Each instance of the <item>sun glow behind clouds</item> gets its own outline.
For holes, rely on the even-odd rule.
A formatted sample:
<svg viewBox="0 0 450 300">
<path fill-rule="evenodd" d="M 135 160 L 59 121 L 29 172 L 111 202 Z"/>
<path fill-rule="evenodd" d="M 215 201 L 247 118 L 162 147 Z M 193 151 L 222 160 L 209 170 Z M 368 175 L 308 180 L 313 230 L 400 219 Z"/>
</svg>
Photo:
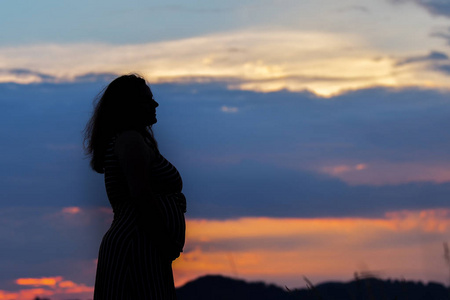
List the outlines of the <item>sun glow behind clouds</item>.
<svg viewBox="0 0 450 300">
<path fill-rule="evenodd" d="M 401 58 L 395 53 L 384 53 L 371 47 L 363 38 L 347 33 L 330 33 L 314 31 L 241 31 L 162 42 L 128 45 L 89 44 L 41 45 L 0 48 L 0 82 L 28 83 L 46 81 L 69 81 L 89 73 L 112 73 L 117 74 L 133 72 L 143 73 L 151 82 L 167 82 L 217 80 L 229 82 L 229 88 L 267 92 L 282 89 L 298 91 L 307 89 L 321 96 L 330 96 L 346 90 L 363 88 L 373 86 L 429 86 L 445 88 L 450 87 L 450 82 L 444 74 L 431 70 L 424 64 L 411 66 L 396 64 Z"/>
</svg>

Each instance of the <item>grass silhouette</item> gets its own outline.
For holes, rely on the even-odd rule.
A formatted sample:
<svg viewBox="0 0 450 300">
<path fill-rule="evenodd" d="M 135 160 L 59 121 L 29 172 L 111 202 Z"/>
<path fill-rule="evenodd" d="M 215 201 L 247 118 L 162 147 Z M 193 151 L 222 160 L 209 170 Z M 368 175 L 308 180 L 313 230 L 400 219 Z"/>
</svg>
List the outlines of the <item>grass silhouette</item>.
<svg viewBox="0 0 450 300">
<path fill-rule="evenodd" d="M 407 294 L 408 294 L 406 279 L 402 278 L 400 282 L 402 283 L 402 292 L 398 295 L 387 295 L 381 280 L 378 279 L 378 274 L 374 272 L 354 272 L 354 279 L 355 287 L 354 291 L 348 291 L 350 295 L 350 300 L 358 300 L 362 299 L 373 300 L 398 300 L 403 299 L 408 300 Z M 447 299 L 450 300 L 450 249 L 448 243 L 444 241 L 443 246 L 444 253 L 443 257 L 448 270 L 448 283 L 446 288 L 448 292 Z M 319 290 L 306 276 L 303 276 L 303 280 L 305 281 L 307 289 L 315 300 L 326 300 Z M 299 289 L 292 290 L 285 286 L 286 290 L 293 295 Z M 375 283 L 379 283 L 379 286 L 375 286 Z M 335 298 L 326 298 L 330 300 Z M 379 294 L 377 298 L 376 294 Z M 302 300 L 299 297 L 298 300 Z"/>
</svg>

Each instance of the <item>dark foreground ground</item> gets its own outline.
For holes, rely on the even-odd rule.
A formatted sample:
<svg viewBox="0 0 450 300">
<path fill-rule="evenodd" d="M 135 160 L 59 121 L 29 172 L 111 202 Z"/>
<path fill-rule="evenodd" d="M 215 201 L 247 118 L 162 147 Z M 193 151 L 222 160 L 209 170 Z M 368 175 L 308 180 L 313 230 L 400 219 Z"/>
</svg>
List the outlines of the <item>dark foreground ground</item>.
<svg viewBox="0 0 450 300">
<path fill-rule="evenodd" d="M 382 280 L 374 278 L 359 279 L 346 283 L 330 282 L 312 286 L 306 282 L 307 288 L 294 290 L 290 290 L 273 285 L 268 285 L 264 283 L 249 283 L 244 281 L 221 276 L 209 275 L 210 276 L 201 277 L 177 289 L 178 300 L 292 300 L 296 299 L 301 300 L 384 300 L 450 300 L 450 290 L 441 284 L 435 283 L 424 284 L 420 282 L 389 280 Z"/>
</svg>

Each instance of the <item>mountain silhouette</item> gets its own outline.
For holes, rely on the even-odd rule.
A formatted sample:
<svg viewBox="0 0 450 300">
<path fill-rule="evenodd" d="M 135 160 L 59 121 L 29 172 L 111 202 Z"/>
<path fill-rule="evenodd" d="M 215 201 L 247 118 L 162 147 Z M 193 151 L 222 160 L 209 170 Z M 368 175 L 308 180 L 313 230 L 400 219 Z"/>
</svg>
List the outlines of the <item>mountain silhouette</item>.
<svg viewBox="0 0 450 300">
<path fill-rule="evenodd" d="M 235 279 L 217 275 L 208 275 L 187 283 L 183 286 L 177 289 L 178 300 L 281 300 L 366 300 L 395 300 L 439 300 L 443 299 L 450 300 L 450 293 L 448 288 L 438 283 L 432 283 L 424 284 L 419 282 L 392 280 L 383 280 L 371 277 L 362 279 L 357 279 L 347 283 L 333 282 L 329 282 L 313 286 L 307 283 L 307 288 L 291 290 L 274 285 L 261 282 L 247 282 L 243 280 Z"/>
</svg>

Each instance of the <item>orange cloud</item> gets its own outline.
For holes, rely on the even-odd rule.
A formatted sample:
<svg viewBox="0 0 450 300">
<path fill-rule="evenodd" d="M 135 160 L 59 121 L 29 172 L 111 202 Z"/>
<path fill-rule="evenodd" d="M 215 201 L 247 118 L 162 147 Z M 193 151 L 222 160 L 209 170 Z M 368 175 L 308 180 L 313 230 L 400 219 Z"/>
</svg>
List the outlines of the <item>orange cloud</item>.
<svg viewBox="0 0 450 300">
<path fill-rule="evenodd" d="M 21 290 L 17 292 L 9 292 L 0 290 L 0 300 L 28 300 L 33 299 L 37 296 L 42 297 L 42 296 L 46 297 L 54 295 L 53 294 L 53 293 L 42 288 L 37 288 L 35 289 L 31 289 Z"/>
<path fill-rule="evenodd" d="M 55 286 L 58 282 L 62 281 L 62 277 L 58 276 L 60 277 L 53 277 L 33 278 L 20 278 L 16 280 L 16 284 L 20 285 L 24 285 L 43 286 Z"/>
<path fill-rule="evenodd" d="M 350 280 L 355 271 L 376 271 L 383 277 L 402 278 L 429 281 L 446 281 L 448 272 L 444 267 L 442 242 L 449 240 L 450 232 L 450 209 L 443 208 L 417 211 L 401 211 L 389 212 L 385 216 L 377 218 L 270 218 L 263 217 L 222 220 L 187 219 L 187 242 L 184 253 L 174 263 L 174 274 L 177 287 L 205 274 L 221 274 L 251 280 L 262 280 L 292 287 L 302 287 L 301 275 L 305 275 L 315 283 L 330 280 Z M 93 287 L 77 283 L 60 276 L 35 278 L 23 277 L 15 281 L 22 289 L 18 292 L 0 291 L 0 299 L 17 300 L 29 300 L 36 296 L 44 296 L 55 300 L 71 298 L 92 298 Z M 89 269 L 92 274 L 96 269 Z"/>
<path fill-rule="evenodd" d="M 450 235 L 450 209 L 437 209 L 433 210 L 390 212 L 383 218 L 318 218 L 310 219 L 244 218 L 232 220 L 188 220 L 188 225 L 186 252 L 174 263 L 175 284 L 180 285 L 199 276 L 207 274 L 221 274 L 253 280 L 263 280 L 283 285 L 298 286 L 302 283 L 297 279 L 304 275 L 317 282 L 328 280 L 350 280 L 354 271 L 380 271 L 383 277 L 405 278 L 419 280 L 431 280 L 445 282 L 448 270 L 443 267 L 442 244 Z"/>
<path fill-rule="evenodd" d="M 88 298 L 92 298 L 93 287 L 87 286 L 83 284 L 78 284 L 72 281 L 66 280 L 61 276 L 54 277 L 28 278 L 20 278 L 15 280 L 15 283 L 20 286 L 31 286 L 36 287 L 31 289 L 22 289 L 16 292 L 11 292 L 0 290 L 0 300 L 28 300 L 33 299 L 36 297 L 52 297 L 52 299 L 66 299 L 67 297 Z"/>
<path fill-rule="evenodd" d="M 375 185 L 394 184 L 399 184 L 413 182 L 435 182 L 437 183 L 450 182 L 450 163 L 441 162 L 437 163 L 407 162 L 390 162 L 376 161 L 368 163 L 340 163 L 323 166 L 312 166 L 311 169 L 337 177 L 346 182 L 352 185 L 367 184 Z"/>
<path fill-rule="evenodd" d="M 81 209 L 78 207 L 66 207 L 62 209 L 62 212 L 68 214 L 77 214 L 81 212 Z"/>
<path fill-rule="evenodd" d="M 321 171 L 328 174 L 333 175 L 340 175 L 345 173 L 361 171 L 367 169 L 369 165 L 362 163 L 358 163 L 360 164 L 350 165 L 346 165 L 344 164 L 332 166 L 323 167 Z"/>
</svg>

